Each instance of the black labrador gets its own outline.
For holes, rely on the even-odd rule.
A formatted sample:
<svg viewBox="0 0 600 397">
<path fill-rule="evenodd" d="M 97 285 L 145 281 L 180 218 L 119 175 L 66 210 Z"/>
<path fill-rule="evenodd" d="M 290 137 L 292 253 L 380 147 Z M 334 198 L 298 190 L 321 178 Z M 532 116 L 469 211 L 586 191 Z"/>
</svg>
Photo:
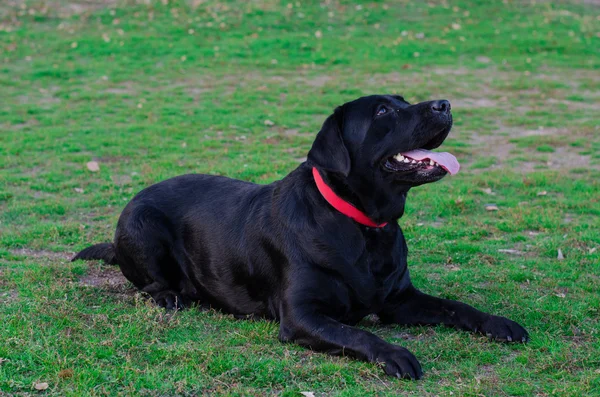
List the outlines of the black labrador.
<svg viewBox="0 0 600 397">
<path fill-rule="evenodd" d="M 340 106 L 326 119 L 308 154 L 307 160 L 283 179 L 267 185 L 260 185 L 218 176 L 192 174 L 173 178 L 145 188 L 129 202 L 120 216 L 113 243 L 96 244 L 83 250 L 72 259 L 102 259 L 109 264 L 118 264 L 126 278 L 141 290 L 149 293 L 158 305 L 172 309 L 199 302 L 238 316 L 259 316 L 280 322 L 279 339 L 333 354 L 344 354 L 382 365 L 387 375 L 417 379 L 422 376 L 422 368 L 413 353 L 354 326 L 367 315 L 375 314 L 386 324 L 425 325 L 445 324 L 507 342 L 524 342 L 528 340 L 527 330 L 509 319 L 484 313 L 464 303 L 433 297 L 419 291 L 411 283 L 407 266 L 407 244 L 397 220 L 403 215 L 407 193 L 412 187 L 436 181 L 458 170 L 458 162 L 451 154 L 430 151 L 443 143 L 452 126 L 450 102 L 443 100 L 425 102 L 412 105 L 398 95 L 366 96 Z"/>
</svg>

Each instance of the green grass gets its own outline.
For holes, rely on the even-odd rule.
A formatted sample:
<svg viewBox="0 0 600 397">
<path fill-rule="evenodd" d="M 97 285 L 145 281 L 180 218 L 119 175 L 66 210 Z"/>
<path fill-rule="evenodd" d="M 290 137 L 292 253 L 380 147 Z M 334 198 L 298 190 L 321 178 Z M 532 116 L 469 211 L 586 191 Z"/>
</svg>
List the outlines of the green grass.
<svg viewBox="0 0 600 397">
<path fill-rule="evenodd" d="M 501 1 L 356 2 L 198 1 L 87 1 L 71 7 L 66 0 L 8 0 L 0 4 L 0 395 L 95 395 L 297 395 L 303 390 L 322 395 L 600 396 L 600 195 L 600 137 L 598 124 L 600 80 L 600 9 L 584 2 Z M 144 186 L 188 172 L 214 173 L 264 184 L 283 177 L 303 160 L 321 123 L 336 105 L 370 93 L 400 93 L 413 102 L 445 97 L 452 102 L 455 127 L 444 148 L 456 154 L 464 167 L 459 175 L 411 191 L 406 214 L 400 221 L 409 243 L 411 273 L 415 285 L 430 293 L 471 303 L 480 309 L 513 318 L 531 331 L 528 345 L 505 345 L 446 328 L 381 327 L 367 321 L 362 325 L 387 340 L 410 348 L 424 366 L 425 378 L 417 383 L 390 379 L 375 365 L 324 355 L 277 342 L 277 324 L 260 321 L 240 321 L 219 312 L 192 310 L 168 314 L 154 307 L 121 278 L 116 269 L 96 264 L 67 262 L 70 254 L 93 242 L 110 241 L 121 209 Z M 101 171 L 92 173 L 85 165 L 97 160 Z M 48 382 L 48 390 L 37 392 L 33 385 Z M 486 211 L 485 204 L 495 204 L 499 211 Z"/>
</svg>

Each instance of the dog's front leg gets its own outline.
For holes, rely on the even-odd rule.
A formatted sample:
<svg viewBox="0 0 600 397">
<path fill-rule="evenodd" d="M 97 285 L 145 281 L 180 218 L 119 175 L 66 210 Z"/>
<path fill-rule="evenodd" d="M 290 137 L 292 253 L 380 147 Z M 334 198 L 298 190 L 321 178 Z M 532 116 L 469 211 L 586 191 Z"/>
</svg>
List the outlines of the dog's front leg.
<svg viewBox="0 0 600 397">
<path fill-rule="evenodd" d="M 405 348 L 388 343 L 371 333 L 364 330 L 343 324 L 323 314 L 319 314 L 317 308 L 304 307 L 303 309 L 295 308 L 283 311 L 280 321 L 279 339 L 284 342 L 294 342 L 312 349 L 326 352 L 330 354 L 349 355 L 365 361 L 381 364 L 387 374 L 401 378 L 419 379 L 422 375 L 422 370 L 415 356 Z"/>
<path fill-rule="evenodd" d="M 483 334 L 494 339 L 511 342 L 526 342 L 528 338 L 528 333 L 522 326 L 515 322 L 506 318 L 485 313 L 474 308 L 464 303 L 435 297 L 425 294 L 411 286 L 405 290 L 392 295 L 384 309 L 378 314 L 383 323 L 394 323 L 406 325 L 434 325 L 441 324 L 469 331 Z"/>
</svg>

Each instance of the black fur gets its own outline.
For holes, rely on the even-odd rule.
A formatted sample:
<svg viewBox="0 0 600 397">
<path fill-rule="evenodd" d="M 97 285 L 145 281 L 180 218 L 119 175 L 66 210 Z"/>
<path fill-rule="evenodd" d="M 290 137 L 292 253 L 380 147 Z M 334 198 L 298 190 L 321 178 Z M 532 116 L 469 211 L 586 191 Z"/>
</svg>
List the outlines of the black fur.
<svg viewBox="0 0 600 397">
<path fill-rule="evenodd" d="M 418 148 L 433 149 L 444 141 L 453 124 L 448 101 L 427 102 L 411 105 L 399 96 L 369 96 L 343 105 L 327 120 L 318 134 L 305 162 L 283 179 L 266 186 L 210 175 L 184 175 L 164 181 L 144 189 L 125 208 L 118 222 L 114 243 L 93 246 L 79 253 L 74 259 L 103 259 L 110 263 L 118 263 L 124 275 L 140 289 L 149 293 L 161 307 L 177 308 L 193 302 L 207 304 L 238 316 L 259 316 L 280 321 L 279 339 L 335 354 L 343 354 L 382 364 L 386 373 L 396 377 L 420 378 L 423 372 L 416 358 L 404 348 L 388 343 L 371 333 L 353 326 L 368 314 L 376 314 L 385 323 L 408 324 L 442 324 L 487 335 L 498 340 L 524 342 L 528 338 L 526 330 L 511 320 L 484 313 L 462 303 L 428 296 L 412 286 L 407 267 L 407 245 L 397 221 L 403 214 L 409 188 L 441 179 L 446 173 L 442 168 L 399 164 L 390 167 L 391 155 Z M 388 222 L 384 228 L 371 228 L 358 224 L 329 205 L 317 190 L 311 172 L 315 166 L 336 193 L 355 205 L 377 223 Z"/>
<path fill-rule="evenodd" d="M 117 265 L 114 247 L 112 243 L 99 243 L 86 248 L 78 253 L 72 260 L 73 261 L 81 259 L 82 260 L 101 260 L 110 265 Z"/>
</svg>

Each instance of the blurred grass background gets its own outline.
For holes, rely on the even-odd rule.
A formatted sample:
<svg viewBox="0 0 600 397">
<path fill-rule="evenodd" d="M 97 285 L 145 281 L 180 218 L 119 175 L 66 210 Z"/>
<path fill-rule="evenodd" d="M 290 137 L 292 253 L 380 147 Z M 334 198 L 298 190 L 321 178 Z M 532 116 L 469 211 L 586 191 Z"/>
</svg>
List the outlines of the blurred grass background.
<svg viewBox="0 0 600 397">
<path fill-rule="evenodd" d="M 47 383 L 46 395 L 297 395 L 302 390 L 324 395 L 600 396 L 599 325 L 599 216 L 600 6 L 594 1 L 382 1 L 360 2 L 228 1 L 10 0 L 0 3 L 0 335 L 0 394 L 27 395 Z M 441 98 L 452 102 L 455 126 L 443 149 L 455 153 L 463 165 L 460 175 L 411 191 L 406 215 L 400 220 L 411 250 L 409 260 L 415 285 L 431 293 L 468 302 L 479 308 L 512 318 L 528 328 L 533 338 L 527 346 L 509 346 L 445 328 L 380 327 L 368 321 L 363 325 L 391 342 L 405 345 L 421 360 L 426 376 L 422 382 L 390 380 L 375 366 L 278 343 L 276 323 L 239 321 L 217 312 L 188 311 L 169 314 L 155 308 L 134 291 L 116 269 L 97 264 L 68 263 L 71 253 L 91 243 L 110 240 L 122 207 L 144 186 L 188 172 L 220 174 L 264 184 L 282 178 L 303 160 L 323 120 L 338 104 L 372 93 L 400 93 L 412 102 Z M 96 161 L 100 170 L 92 173 L 85 164 Z"/>
</svg>

